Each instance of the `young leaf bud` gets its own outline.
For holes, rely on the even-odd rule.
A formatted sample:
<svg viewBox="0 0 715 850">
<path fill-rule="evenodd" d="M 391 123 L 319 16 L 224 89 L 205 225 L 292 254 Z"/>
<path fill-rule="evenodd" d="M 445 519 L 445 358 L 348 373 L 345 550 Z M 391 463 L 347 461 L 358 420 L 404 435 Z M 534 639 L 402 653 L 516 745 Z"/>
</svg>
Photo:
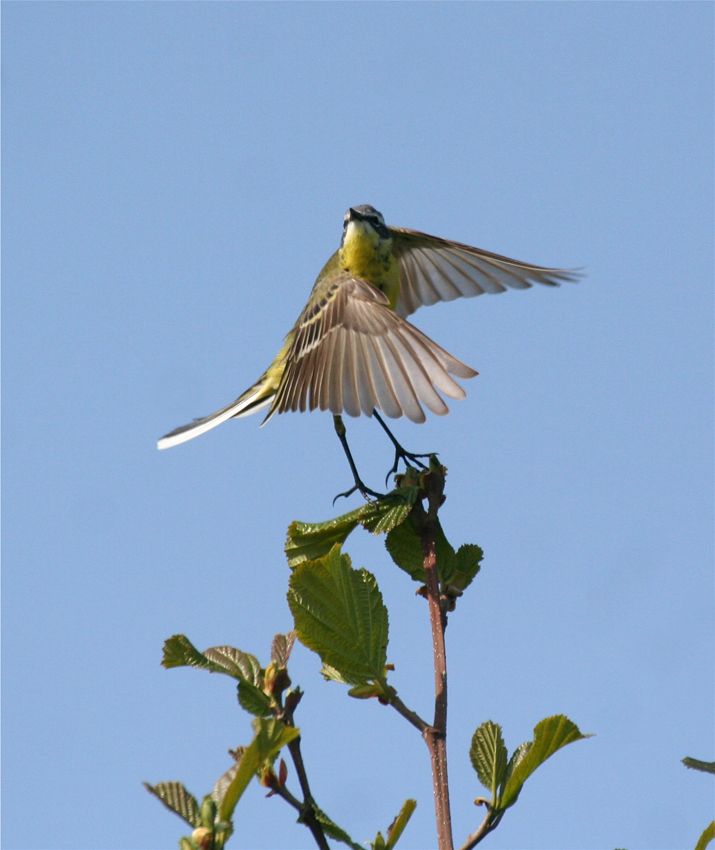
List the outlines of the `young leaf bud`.
<svg viewBox="0 0 715 850">
<path fill-rule="evenodd" d="M 285 698 L 284 704 L 286 713 L 291 717 L 303 696 L 303 692 L 297 687 L 294 691 L 289 691 Z"/>
<path fill-rule="evenodd" d="M 263 686 L 263 691 L 268 695 L 272 695 L 278 667 L 275 661 L 271 661 L 265 670 Z"/>
<path fill-rule="evenodd" d="M 259 783 L 267 788 L 272 789 L 278 785 L 278 779 L 270 766 L 266 765 L 261 769 Z"/>
<path fill-rule="evenodd" d="M 191 838 L 198 850 L 212 850 L 214 843 L 212 830 L 205 827 L 197 827 L 192 833 Z"/>
<path fill-rule="evenodd" d="M 209 795 L 204 797 L 201 807 L 201 819 L 203 826 L 209 829 L 213 829 L 215 823 L 217 811 L 217 805 L 214 799 Z"/>
<path fill-rule="evenodd" d="M 358 699 L 367 699 L 377 697 L 380 692 L 379 686 L 371 683 L 362 685 L 355 686 L 348 690 L 348 695 Z"/>
</svg>

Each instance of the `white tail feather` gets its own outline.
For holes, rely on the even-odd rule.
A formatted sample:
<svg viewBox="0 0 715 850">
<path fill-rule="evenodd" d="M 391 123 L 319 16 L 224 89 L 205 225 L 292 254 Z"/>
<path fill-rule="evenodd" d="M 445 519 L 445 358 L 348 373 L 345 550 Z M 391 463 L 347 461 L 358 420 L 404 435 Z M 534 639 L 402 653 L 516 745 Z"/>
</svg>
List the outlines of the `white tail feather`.
<svg viewBox="0 0 715 850">
<path fill-rule="evenodd" d="M 170 448 L 183 443 L 211 430 L 230 418 L 240 418 L 251 414 L 267 406 L 273 400 L 273 393 L 262 399 L 260 397 L 262 387 L 258 386 L 250 390 L 228 406 L 208 416 L 176 429 L 163 437 L 157 442 L 158 450 Z"/>
</svg>

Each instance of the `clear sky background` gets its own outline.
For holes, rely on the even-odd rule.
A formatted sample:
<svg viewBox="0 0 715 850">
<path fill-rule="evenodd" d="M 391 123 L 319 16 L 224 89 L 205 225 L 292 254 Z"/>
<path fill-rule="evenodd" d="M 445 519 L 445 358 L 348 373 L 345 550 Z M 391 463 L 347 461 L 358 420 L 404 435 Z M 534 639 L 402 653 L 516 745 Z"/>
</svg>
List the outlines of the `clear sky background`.
<svg viewBox="0 0 715 850">
<path fill-rule="evenodd" d="M 357 497 L 332 509 L 331 498 L 352 482 L 327 414 L 232 421 L 190 444 L 159 453 L 154 443 L 163 432 L 229 403 L 261 374 L 304 304 L 318 270 L 340 241 L 343 212 L 352 204 L 373 203 L 392 222 L 539 264 L 589 269 L 585 282 L 443 304 L 417 312 L 414 323 L 480 372 L 447 418 L 395 423 L 396 434 L 412 450 L 437 450 L 450 471 L 443 523 L 453 543 L 476 542 L 486 551 L 482 573 L 449 620 L 450 762 L 455 840 L 460 843 L 483 816 L 471 801 L 482 792 L 466 754 L 472 731 L 488 718 L 502 724 L 510 751 L 547 715 L 565 713 L 594 737 L 560 752 L 534 775 L 485 847 L 555 850 L 691 848 L 712 815 L 713 779 L 683 768 L 682 756 L 713 759 L 712 318 L 713 5 L 708 3 L 258 3 L 7 3 L 3 5 L 4 605 L 4 846 L 9 849 L 170 848 L 185 831 L 139 784 L 179 778 L 200 798 L 230 763 L 226 750 L 251 739 L 228 678 L 159 667 L 163 639 L 184 632 L 200 648 L 229 643 L 267 659 L 272 634 L 290 629 L 283 541 L 290 520 L 320 521 L 360 503 Z M 309 772 L 319 804 L 362 843 L 387 826 L 407 796 L 420 802 L 401 847 L 416 850 L 435 846 L 428 754 L 417 733 L 390 709 L 349 699 L 343 686 L 320 679 L 318 657 L 299 647 L 291 671 L 306 694 L 298 714 Z M 346 547 L 356 563 L 375 572 L 390 611 L 392 680 L 408 704 L 426 716 L 433 698 L 427 608 L 376 538 L 357 531 Z M 313 842 L 287 805 L 253 785 L 237 810 L 235 848 L 308 848 Z M 367 482 L 378 487 L 391 462 L 390 446 L 374 422 L 349 420 L 349 437 Z"/>
</svg>

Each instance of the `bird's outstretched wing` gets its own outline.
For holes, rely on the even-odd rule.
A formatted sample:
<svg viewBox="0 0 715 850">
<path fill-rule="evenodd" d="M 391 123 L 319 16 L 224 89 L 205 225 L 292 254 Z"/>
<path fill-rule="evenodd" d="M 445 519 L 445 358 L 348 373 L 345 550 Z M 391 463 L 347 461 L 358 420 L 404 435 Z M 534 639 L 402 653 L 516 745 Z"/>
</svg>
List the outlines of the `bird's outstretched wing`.
<svg viewBox="0 0 715 850">
<path fill-rule="evenodd" d="M 561 282 L 578 280 L 581 276 L 577 270 L 545 268 L 524 263 L 460 243 L 406 229 L 390 227 L 393 240 L 393 249 L 400 265 L 400 295 L 396 308 L 398 314 L 405 318 L 423 305 L 430 305 L 440 301 L 450 301 L 460 297 L 471 297 L 484 293 L 499 293 L 509 288 L 522 289 L 529 288 L 535 283 L 556 286 Z"/>
<path fill-rule="evenodd" d="M 362 412 L 370 416 L 376 407 L 392 418 L 405 415 L 414 422 L 424 422 L 425 416 L 421 402 L 436 414 L 445 414 L 449 410 L 436 390 L 453 399 L 464 398 L 465 392 L 449 374 L 465 379 L 475 376 L 476 372 L 455 358 L 390 309 L 387 297 L 372 284 L 347 272 L 337 272 L 317 290 L 294 328 L 295 336 L 287 353 L 285 370 L 267 418 L 276 413 L 320 409 L 357 416 Z"/>
</svg>

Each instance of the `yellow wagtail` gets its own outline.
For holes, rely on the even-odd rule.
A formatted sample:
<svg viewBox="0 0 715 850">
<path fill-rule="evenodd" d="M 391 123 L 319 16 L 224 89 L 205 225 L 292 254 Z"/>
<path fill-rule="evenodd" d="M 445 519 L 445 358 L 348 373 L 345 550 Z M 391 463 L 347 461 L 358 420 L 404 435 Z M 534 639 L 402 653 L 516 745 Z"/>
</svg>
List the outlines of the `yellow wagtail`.
<svg viewBox="0 0 715 850">
<path fill-rule="evenodd" d="M 489 293 L 530 288 L 535 282 L 553 286 L 579 277 L 573 270 L 546 268 L 527 264 L 469 246 L 411 230 L 386 226 L 383 216 L 370 205 L 351 207 L 345 215 L 341 245 L 319 274 L 306 305 L 273 362 L 257 382 L 232 403 L 210 415 L 171 431 L 157 442 L 160 449 L 172 447 L 206 432 L 228 419 L 246 416 L 270 405 L 264 424 L 276 413 L 321 409 L 334 413 L 337 429 L 347 450 L 340 414 L 375 416 L 386 429 L 377 409 L 394 419 L 404 415 L 418 424 L 426 419 L 421 404 L 440 416 L 449 411 L 439 393 L 458 400 L 466 393 L 452 378 L 471 379 L 478 373 L 452 356 L 405 319 L 423 305 Z M 400 457 L 415 457 L 403 451 L 390 433 Z"/>
</svg>

